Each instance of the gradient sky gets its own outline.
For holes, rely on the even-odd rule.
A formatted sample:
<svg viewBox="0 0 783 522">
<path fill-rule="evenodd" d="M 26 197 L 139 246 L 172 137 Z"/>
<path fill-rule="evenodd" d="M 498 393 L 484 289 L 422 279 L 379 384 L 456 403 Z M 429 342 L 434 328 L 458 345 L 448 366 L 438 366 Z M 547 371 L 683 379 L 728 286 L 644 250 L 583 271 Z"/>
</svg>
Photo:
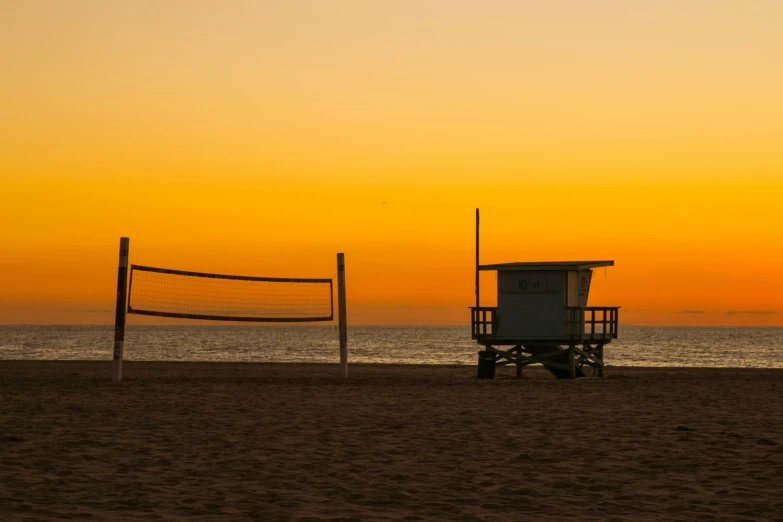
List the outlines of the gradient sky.
<svg viewBox="0 0 783 522">
<path fill-rule="evenodd" d="M 589 304 L 621 306 L 624 324 L 783 325 L 783 3 L 777 0 L 579 1 L 218 1 L 0 0 L 0 323 L 112 323 L 119 236 L 130 236 L 133 263 L 184 269 L 268 276 L 330 277 L 336 273 L 335 252 L 346 252 L 350 322 L 369 324 L 465 324 L 473 301 L 474 208 L 482 210 L 482 261 L 495 262 L 614 258 L 616 267 L 596 271 Z M 493 302 L 491 274 L 483 281 L 487 305 Z"/>
</svg>

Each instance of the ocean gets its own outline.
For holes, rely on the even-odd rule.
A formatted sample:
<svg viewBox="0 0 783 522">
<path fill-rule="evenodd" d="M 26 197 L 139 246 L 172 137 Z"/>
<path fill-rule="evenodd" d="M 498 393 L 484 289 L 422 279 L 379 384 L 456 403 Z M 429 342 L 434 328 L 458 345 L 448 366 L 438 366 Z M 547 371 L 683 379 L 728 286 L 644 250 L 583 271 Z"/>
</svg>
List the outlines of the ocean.
<svg viewBox="0 0 783 522">
<path fill-rule="evenodd" d="M 126 332 L 124 356 L 126 360 L 151 361 L 309 362 L 334 363 L 339 361 L 338 333 L 335 326 L 199 325 L 129 325 Z M 783 327 L 657 327 L 621 326 L 619 338 L 605 348 L 606 364 L 617 366 L 783 368 Z M 475 365 L 480 347 L 470 338 L 470 326 L 349 326 L 349 361 L 364 363 L 442 364 Z M 113 326 L 69 325 L 34 326 L 30 325 L 0 325 L 0 360 L 111 360 L 113 347 Z"/>
</svg>

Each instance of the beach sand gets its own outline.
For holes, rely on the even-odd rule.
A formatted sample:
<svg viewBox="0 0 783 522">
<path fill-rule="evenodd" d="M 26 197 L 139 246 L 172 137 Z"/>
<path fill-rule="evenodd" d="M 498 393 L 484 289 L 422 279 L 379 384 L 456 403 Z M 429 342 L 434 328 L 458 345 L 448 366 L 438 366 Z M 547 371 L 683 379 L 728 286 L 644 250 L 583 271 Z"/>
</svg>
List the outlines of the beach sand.
<svg viewBox="0 0 783 522">
<path fill-rule="evenodd" d="M 109 520 L 486 520 L 783 520 L 783 370 L 608 368 L 608 378 L 557 381 L 540 368 L 528 368 L 520 380 L 504 369 L 494 381 L 477 380 L 475 367 L 352 365 L 348 382 L 341 381 L 337 365 L 125 362 L 125 382 L 111 384 L 111 362 L 1 361 L 0 366 L 0 518 L 4 521 L 80 519 Z"/>
</svg>

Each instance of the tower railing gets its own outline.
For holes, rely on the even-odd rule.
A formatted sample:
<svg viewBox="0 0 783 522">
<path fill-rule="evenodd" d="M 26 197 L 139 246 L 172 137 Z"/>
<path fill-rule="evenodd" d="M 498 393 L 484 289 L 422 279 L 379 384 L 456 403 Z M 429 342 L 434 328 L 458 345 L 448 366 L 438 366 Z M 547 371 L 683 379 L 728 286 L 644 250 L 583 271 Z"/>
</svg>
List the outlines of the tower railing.
<svg viewBox="0 0 783 522">
<path fill-rule="evenodd" d="M 471 311 L 472 338 L 475 339 L 493 337 L 497 329 L 497 307 L 470 307 Z"/>
<path fill-rule="evenodd" d="M 566 307 L 565 311 L 566 331 L 570 339 L 578 341 L 606 340 L 618 338 L 619 314 L 619 307 Z"/>
<path fill-rule="evenodd" d="M 565 333 L 565 340 L 578 342 L 589 341 L 607 341 L 618 338 L 619 316 L 619 307 L 566 307 L 564 319 Z M 471 333 L 473 339 L 489 341 L 494 339 L 498 331 L 498 307 L 470 307 L 471 313 Z"/>
</svg>

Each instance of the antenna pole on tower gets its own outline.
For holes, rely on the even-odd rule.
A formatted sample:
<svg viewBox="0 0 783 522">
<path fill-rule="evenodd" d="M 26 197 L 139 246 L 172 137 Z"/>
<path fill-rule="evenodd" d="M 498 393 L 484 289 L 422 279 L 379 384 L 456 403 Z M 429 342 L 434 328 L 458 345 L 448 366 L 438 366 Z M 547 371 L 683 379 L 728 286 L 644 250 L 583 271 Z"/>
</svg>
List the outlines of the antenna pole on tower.
<svg viewBox="0 0 783 522">
<path fill-rule="evenodd" d="M 476 303 L 476 309 L 480 306 L 480 291 L 479 264 L 479 210 L 480 209 L 476 208 L 476 253 L 475 251 L 476 259 L 475 285 Z M 478 313 L 478 310 L 475 311 Z"/>
</svg>

